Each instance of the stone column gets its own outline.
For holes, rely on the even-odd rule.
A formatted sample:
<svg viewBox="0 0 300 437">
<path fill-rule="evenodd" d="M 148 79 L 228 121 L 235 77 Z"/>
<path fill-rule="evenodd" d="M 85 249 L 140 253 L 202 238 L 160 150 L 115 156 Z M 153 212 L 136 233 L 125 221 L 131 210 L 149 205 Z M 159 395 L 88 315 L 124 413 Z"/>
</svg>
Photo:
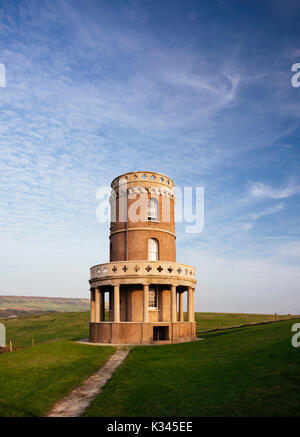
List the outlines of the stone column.
<svg viewBox="0 0 300 437">
<path fill-rule="evenodd" d="M 184 321 L 183 304 L 183 292 L 180 292 L 179 295 L 179 318 L 180 322 Z"/>
<path fill-rule="evenodd" d="M 120 286 L 118 285 L 114 285 L 114 321 L 115 323 L 119 323 L 120 321 Z"/>
<path fill-rule="evenodd" d="M 98 323 L 100 322 L 100 287 L 96 287 L 95 292 L 95 322 Z"/>
<path fill-rule="evenodd" d="M 172 285 L 171 286 L 171 322 L 173 323 L 177 321 L 177 310 L 176 293 L 176 286 Z"/>
<path fill-rule="evenodd" d="M 104 291 L 101 292 L 100 301 L 100 319 L 101 321 L 105 321 L 105 295 Z"/>
<path fill-rule="evenodd" d="M 148 323 L 149 321 L 149 285 L 145 284 L 143 284 L 143 319 L 144 323 Z"/>
<path fill-rule="evenodd" d="M 113 304 L 113 291 L 111 291 L 113 290 L 109 291 L 109 321 L 113 321 L 113 307 L 114 309 Z"/>
<path fill-rule="evenodd" d="M 193 291 L 192 287 L 188 287 L 188 322 L 192 322 L 194 321 L 193 310 Z"/>
<path fill-rule="evenodd" d="M 90 293 L 90 322 L 93 323 L 95 322 L 95 289 L 91 288 Z"/>
<path fill-rule="evenodd" d="M 193 288 L 192 299 L 192 309 L 193 321 L 195 321 L 195 313 L 194 306 L 195 292 L 195 288 Z"/>
</svg>

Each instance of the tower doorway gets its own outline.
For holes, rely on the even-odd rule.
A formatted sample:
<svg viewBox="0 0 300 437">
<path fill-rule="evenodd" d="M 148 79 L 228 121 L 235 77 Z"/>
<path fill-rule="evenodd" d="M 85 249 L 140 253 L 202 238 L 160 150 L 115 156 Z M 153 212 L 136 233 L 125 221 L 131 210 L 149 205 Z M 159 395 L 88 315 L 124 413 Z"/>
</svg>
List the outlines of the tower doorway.
<svg viewBox="0 0 300 437">
<path fill-rule="evenodd" d="M 169 327 L 167 326 L 153 326 L 153 341 L 168 340 L 169 340 Z"/>
</svg>

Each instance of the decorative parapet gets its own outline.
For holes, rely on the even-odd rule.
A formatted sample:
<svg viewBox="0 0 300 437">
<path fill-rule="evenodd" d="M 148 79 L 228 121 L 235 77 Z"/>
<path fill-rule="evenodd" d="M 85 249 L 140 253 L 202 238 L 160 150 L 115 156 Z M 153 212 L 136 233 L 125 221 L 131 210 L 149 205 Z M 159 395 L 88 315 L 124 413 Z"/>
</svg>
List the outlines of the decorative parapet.
<svg viewBox="0 0 300 437">
<path fill-rule="evenodd" d="M 120 261 L 116 262 L 113 262 L 96 265 L 90 268 L 90 280 L 101 279 L 111 279 L 135 277 L 145 277 L 160 276 L 165 278 L 167 277 L 175 279 L 182 279 L 195 281 L 195 269 L 191 266 L 174 262 L 158 261 Z"/>
<path fill-rule="evenodd" d="M 111 194 L 109 199 L 110 203 L 114 201 L 118 196 L 118 195 L 122 196 L 126 194 L 139 194 L 143 193 L 144 194 L 149 193 L 151 197 L 157 196 L 161 195 L 169 198 L 175 200 L 175 198 L 173 190 L 162 187 L 144 187 L 138 186 L 140 187 L 133 187 L 126 190 L 124 189 L 120 189 L 117 193 L 115 189 L 112 189 Z"/>
<path fill-rule="evenodd" d="M 117 177 L 113 180 L 111 185 L 112 189 L 109 200 L 111 204 L 120 196 L 142 194 L 150 194 L 150 197 L 155 197 L 161 195 L 173 200 L 174 202 L 176 201 L 174 193 L 174 182 L 169 178 L 163 174 L 152 172 L 130 172 Z"/>
<path fill-rule="evenodd" d="M 163 174 L 154 172 L 149 172 L 147 171 L 143 172 L 140 171 L 136 172 L 130 172 L 119 176 L 113 180 L 111 185 L 113 189 L 118 187 L 121 182 L 125 182 L 129 185 L 133 184 L 137 182 L 143 182 L 150 185 L 154 184 L 161 185 L 173 189 L 175 184 L 170 178 Z"/>
</svg>

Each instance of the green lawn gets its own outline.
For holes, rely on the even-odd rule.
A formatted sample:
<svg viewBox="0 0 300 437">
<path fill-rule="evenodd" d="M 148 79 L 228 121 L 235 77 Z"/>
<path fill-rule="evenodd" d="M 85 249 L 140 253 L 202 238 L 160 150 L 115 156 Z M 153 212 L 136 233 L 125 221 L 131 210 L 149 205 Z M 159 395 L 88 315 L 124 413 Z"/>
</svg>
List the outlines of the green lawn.
<svg viewBox="0 0 300 437">
<path fill-rule="evenodd" d="M 299 416 L 300 394 L 300 349 L 291 347 L 291 327 L 297 320 L 217 332 L 203 335 L 204 340 L 192 343 L 152 347 L 137 347 L 133 350 L 86 412 L 85 416 L 195 416 Z"/>
<path fill-rule="evenodd" d="M 6 327 L 6 338 L 8 343 L 10 339 L 13 341 L 13 346 L 19 347 L 30 346 L 33 338 L 36 344 L 55 339 L 66 339 L 70 340 L 88 337 L 89 333 L 89 312 L 70 313 L 49 313 L 34 315 L 2 320 L 1 321 Z"/>
<path fill-rule="evenodd" d="M 277 416 L 299 416 L 300 394 L 298 389 L 300 382 L 300 348 L 294 349 L 291 345 L 291 325 L 299 320 L 201 334 L 206 340 L 191 343 L 154 347 L 135 347 L 85 415 L 92 416 Z M 114 349 L 110 347 L 96 347 L 76 344 L 68 341 L 52 341 L 56 339 L 76 339 L 88 336 L 89 312 L 45 314 L 4 320 L 7 330 L 7 339 L 13 338 L 14 346 L 31 346 L 32 337 L 39 346 L 0 355 L 0 416 L 44 416 L 52 405 L 102 366 Z M 196 313 L 198 331 L 218 328 L 220 320 L 223 327 L 241 324 L 247 316 L 247 323 L 268 321 L 274 316 L 212 313 Z"/>
<path fill-rule="evenodd" d="M 96 347 L 78 344 L 67 341 L 59 341 L 41 345 L 37 347 L 0 355 L 0 417 L 11 416 L 44 416 L 52 405 L 82 383 L 84 379 L 98 370 L 116 349 L 112 347 Z"/>
</svg>

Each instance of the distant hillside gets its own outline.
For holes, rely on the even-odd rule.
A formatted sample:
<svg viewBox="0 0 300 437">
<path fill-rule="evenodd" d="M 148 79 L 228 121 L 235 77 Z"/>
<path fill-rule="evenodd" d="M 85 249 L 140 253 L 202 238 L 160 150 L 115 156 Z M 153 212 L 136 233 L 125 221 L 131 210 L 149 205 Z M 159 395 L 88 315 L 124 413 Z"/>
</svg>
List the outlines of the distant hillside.
<svg viewBox="0 0 300 437">
<path fill-rule="evenodd" d="M 0 296 L 0 318 L 45 312 L 68 312 L 89 311 L 89 299 L 67 298 L 36 297 L 18 296 Z"/>
</svg>

